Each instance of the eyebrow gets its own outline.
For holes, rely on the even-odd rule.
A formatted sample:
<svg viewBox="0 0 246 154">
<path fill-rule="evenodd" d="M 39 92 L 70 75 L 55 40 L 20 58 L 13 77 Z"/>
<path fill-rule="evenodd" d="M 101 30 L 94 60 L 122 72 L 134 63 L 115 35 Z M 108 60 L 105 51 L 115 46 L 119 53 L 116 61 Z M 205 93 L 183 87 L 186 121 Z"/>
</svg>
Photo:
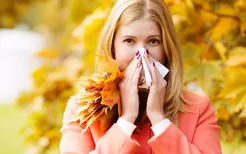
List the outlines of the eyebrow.
<svg viewBox="0 0 246 154">
<path fill-rule="evenodd" d="M 161 35 L 152 35 L 147 38 L 157 37 L 160 37 L 161 39 Z"/>
<path fill-rule="evenodd" d="M 124 38 L 130 38 L 128 37 L 133 38 L 137 38 L 131 35 L 125 35 L 121 37 Z"/>
<path fill-rule="evenodd" d="M 130 38 L 128 37 L 133 38 L 137 38 L 135 36 L 129 35 L 125 35 L 121 37 L 124 38 Z M 148 38 L 156 37 L 160 37 L 161 39 L 161 35 L 150 35 L 152 36 L 148 36 Z"/>
</svg>

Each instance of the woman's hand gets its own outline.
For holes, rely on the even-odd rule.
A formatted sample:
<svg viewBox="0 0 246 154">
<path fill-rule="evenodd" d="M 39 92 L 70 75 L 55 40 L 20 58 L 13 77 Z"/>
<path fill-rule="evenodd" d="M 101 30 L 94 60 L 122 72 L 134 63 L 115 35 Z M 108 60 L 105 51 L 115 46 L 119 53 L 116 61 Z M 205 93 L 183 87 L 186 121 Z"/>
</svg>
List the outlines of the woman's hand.
<svg viewBox="0 0 246 154">
<path fill-rule="evenodd" d="M 148 98 L 147 100 L 146 113 L 148 117 L 152 124 L 153 125 L 165 119 L 164 109 L 163 111 L 163 109 L 165 100 L 164 100 L 166 88 L 167 83 L 165 79 L 162 78 L 158 70 L 155 66 L 155 63 L 149 60 L 148 55 L 146 55 L 145 58 L 146 62 L 151 73 L 152 81 L 151 88 L 150 86 Z"/>
<path fill-rule="evenodd" d="M 124 77 L 119 86 L 120 88 L 120 93 L 122 105 L 122 115 L 121 117 L 128 121 L 132 123 L 134 123 L 138 115 L 139 110 L 139 106 L 138 87 L 138 82 L 142 69 L 140 54 L 139 52 L 138 52 L 129 66 L 128 66 L 124 75 Z"/>
</svg>

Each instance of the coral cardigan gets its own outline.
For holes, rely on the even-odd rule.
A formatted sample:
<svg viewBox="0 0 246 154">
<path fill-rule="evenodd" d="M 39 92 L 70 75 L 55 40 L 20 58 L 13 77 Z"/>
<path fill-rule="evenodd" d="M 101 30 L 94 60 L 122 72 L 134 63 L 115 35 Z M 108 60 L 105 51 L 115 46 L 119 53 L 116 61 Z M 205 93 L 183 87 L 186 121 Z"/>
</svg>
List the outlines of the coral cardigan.
<svg viewBox="0 0 246 154">
<path fill-rule="evenodd" d="M 196 104 L 189 104 L 185 103 L 185 108 L 189 111 L 181 114 L 178 127 L 172 123 L 167 128 L 163 133 L 157 136 L 154 136 L 151 130 L 151 123 L 147 123 L 139 127 L 140 132 L 134 132 L 130 138 L 115 124 L 101 137 L 99 135 L 99 125 L 96 123 L 91 126 L 90 129 L 83 134 L 81 134 L 82 128 L 78 126 L 78 123 L 70 123 L 72 117 L 77 108 L 76 98 L 71 98 L 64 113 L 63 126 L 61 129 L 62 137 L 60 144 L 60 150 L 61 154 L 132 154 L 136 153 L 143 154 L 149 154 L 153 153 L 158 154 L 222 154 L 221 150 L 219 132 L 220 128 L 216 125 L 217 119 L 214 113 L 214 110 L 211 105 L 209 100 L 206 96 L 200 97 L 196 96 L 186 95 L 185 97 L 189 102 L 193 102 Z"/>
</svg>

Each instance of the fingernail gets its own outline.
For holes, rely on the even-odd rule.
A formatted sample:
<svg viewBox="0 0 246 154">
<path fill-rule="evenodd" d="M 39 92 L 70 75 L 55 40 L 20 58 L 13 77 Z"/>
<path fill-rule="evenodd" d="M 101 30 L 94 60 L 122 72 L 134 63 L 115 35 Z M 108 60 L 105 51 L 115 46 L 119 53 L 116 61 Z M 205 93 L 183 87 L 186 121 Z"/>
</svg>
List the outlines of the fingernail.
<svg viewBox="0 0 246 154">
<path fill-rule="evenodd" d="M 152 63 L 155 68 L 155 63 L 154 62 Z"/>
<path fill-rule="evenodd" d="M 139 63 L 138 68 L 141 67 L 142 64 L 140 64 Z"/>
<path fill-rule="evenodd" d="M 139 51 L 137 51 L 136 56 L 140 55 L 139 54 Z"/>
<path fill-rule="evenodd" d="M 146 52 L 149 56 L 149 50 L 147 48 Z"/>
<path fill-rule="evenodd" d="M 137 58 L 138 59 L 139 59 L 141 55 L 139 54 Z"/>
</svg>

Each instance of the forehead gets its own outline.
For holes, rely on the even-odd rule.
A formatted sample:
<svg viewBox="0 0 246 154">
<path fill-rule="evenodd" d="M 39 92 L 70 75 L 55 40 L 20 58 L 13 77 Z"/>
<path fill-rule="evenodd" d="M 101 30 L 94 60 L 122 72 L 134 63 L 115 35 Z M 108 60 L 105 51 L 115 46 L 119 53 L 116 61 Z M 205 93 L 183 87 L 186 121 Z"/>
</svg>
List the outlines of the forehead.
<svg viewBox="0 0 246 154">
<path fill-rule="evenodd" d="M 120 28 L 117 33 L 119 33 L 119 35 L 133 35 L 133 36 L 142 34 L 145 35 L 161 35 L 161 31 L 159 25 L 155 22 L 151 20 L 145 19 L 138 19 L 140 20 L 135 20 L 128 24 L 121 27 Z"/>
</svg>

